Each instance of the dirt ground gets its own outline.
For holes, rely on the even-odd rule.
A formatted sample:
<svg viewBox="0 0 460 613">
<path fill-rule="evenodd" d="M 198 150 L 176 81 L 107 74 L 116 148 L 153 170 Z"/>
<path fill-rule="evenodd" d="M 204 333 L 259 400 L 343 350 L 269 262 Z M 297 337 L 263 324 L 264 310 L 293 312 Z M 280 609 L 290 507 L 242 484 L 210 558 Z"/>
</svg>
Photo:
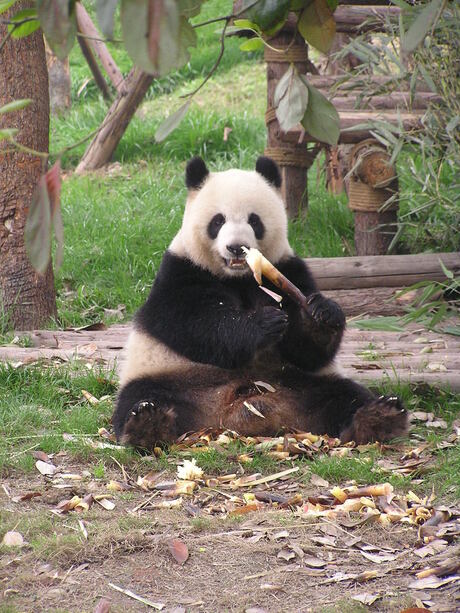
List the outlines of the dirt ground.
<svg viewBox="0 0 460 613">
<path fill-rule="evenodd" d="M 211 507 L 193 505 L 186 501 L 177 509 L 152 509 L 148 501 L 158 501 L 158 495 L 135 488 L 113 494 L 114 509 L 108 510 L 95 503 L 84 513 L 69 512 L 61 515 L 53 513 L 58 503 L 73 496 L 106 492 L 107 480 L 120 478 L 120 471 L 97 481 L 89 480 L 57 488 L 49 478 L 34 475 L 28 479 L 11 476 L 3 481 L 0 497 L 1 519 L 24 536 L 25 546 L 0 549 L 1 612 L 95 611 L 102 598 L 108 601 L 98 611 L 123 612 L 146 611 L 152 608 L 112 588 L 112 584 L 158 604 L 166 613 L 195 612 L 348 612 L 373 611 L 400 612 L 411 606 L 426 606 L 430 611 L 453 612 L 460 610 L 460 577 L 434 589 L 415 589 L 411 587 L 415 572 L 434 565 L 447 551 L 424 558 L 416 554 L 417 528 L 406 523 L 393 523 L 386 527 L 370 520 L 351 527 L 350 520 L 336 521 L 323 517 L 306 519 L 302 506 L 280 510 L 265 504 L 266 509 L 239 514 L 220 513 L 233 494 L 211 488 L 202 495 L 213 497 Z M 295 492 L 305 497 L 318 494 L 319 489 L 288 478 L 264 489 L 272 493 Z M 171 551 L 171 539 L 177 539 L 187 547 L 189 556 L 185 563 L 177 562 Z M 21 502 L 14 498 L 26 492 L 41 492 L 40 496 Z M 70 467 L 73 474 L 84 474 L 85 465 Z M 449 557 L 459 553 L 458 547 L 449 543 Z"/>
</svg>

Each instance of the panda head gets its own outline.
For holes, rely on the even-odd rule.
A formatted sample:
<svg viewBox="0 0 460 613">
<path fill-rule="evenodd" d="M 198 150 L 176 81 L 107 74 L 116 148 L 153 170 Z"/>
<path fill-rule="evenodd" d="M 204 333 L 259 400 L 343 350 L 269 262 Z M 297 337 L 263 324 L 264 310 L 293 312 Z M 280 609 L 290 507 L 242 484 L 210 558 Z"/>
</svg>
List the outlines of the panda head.
<svg viewBox="0 0 460 613">
<path fill-rule="evenodd" d="M 245 261 L 243 247 L 259 249 L 274 264 L 293 254 L 287 238 L 287 218 L 284 203 L 280 194 L 281 178 L 279 170 L 274 161 L 265 157 L 258 157 L 255 172 L 235 169 L 210 174 L 202 158 L 196 157 L 188 162 L 186 170 L 186 184 L 188 192 L 182 227 L 170 246 L 170 251 L 179 256 L 188 258 L 196 265 L 218 276 L 241 276 L 250 273 Z"/>
</svg>

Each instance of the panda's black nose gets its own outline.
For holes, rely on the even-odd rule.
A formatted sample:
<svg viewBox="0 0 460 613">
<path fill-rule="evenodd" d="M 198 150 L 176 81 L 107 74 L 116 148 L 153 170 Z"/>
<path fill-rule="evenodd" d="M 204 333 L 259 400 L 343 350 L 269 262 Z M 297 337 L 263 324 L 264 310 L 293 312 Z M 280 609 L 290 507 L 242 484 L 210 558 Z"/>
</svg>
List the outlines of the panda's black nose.
<svg viewBox="0 0 460 613">
<path fill-rule="evenodd" d="M 237 244 L 233 244 L 231 245 L 227 245 L 226 247 L 229 253 L 233 255 L 237 258 L 241 258 L 244 256 L 244 252 L 243 247 L 248 248 L 244 245 Z"/>
</svg>

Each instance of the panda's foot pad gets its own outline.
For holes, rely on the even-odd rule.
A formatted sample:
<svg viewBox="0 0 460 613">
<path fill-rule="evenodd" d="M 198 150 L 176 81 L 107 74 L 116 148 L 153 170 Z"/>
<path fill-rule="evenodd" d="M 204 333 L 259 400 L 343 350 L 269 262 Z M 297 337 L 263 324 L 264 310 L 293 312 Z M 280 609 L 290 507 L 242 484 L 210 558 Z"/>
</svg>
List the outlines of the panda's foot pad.
<svg viewBox="0 0 460 613">
<path fill-rule="evenodd" d="M 385 442 L 397 437 L 403 436 L 407 433 L 409 421 L 407 412 L 404 408 L 399 398 L 394 396 L 390 397 L 382 396 L 370 402 L 357 410 L 353 418 L 352 424 L 340 435 L 342 442 L 348 442 L 353 440 L 358 444 L 362 444 L 373 441 Z"/>
<path fill-rule="evenodd" d="M 122 439 L 123 443 L 144 449 L 151 450 L 159 443 L 174 441 L 177 437 L 176 430 L 176 416 L 175 412 L 172 408 L 160 405 L 152 401 L 146 400 L 138 402 L 134 405 L 128 415 L 124 428 Z"/>
</svg>

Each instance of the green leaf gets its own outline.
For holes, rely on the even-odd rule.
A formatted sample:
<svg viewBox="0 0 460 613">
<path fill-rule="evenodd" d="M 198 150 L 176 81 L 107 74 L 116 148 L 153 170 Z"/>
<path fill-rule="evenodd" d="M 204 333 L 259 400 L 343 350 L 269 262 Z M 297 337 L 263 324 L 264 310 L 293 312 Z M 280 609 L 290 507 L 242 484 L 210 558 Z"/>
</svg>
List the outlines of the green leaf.
<svg viewBox="0 0 460 613">
<path fill-rule="evenodd" d="M 448 269 L 446 267 L 440 258 L 439 261 L 441 268 L 443 272 L 446 277 L 447 278 L 451 280 L 454 279 L 454 273 Z"/>
<path fill-rule="evenodd" d="M 402 49 L 407 52 L 411 52 L 415 50 L 418 45 L 422 42 L 427 34 L 435 24 L 439 16 L 440 10 L 443 4 L 444 0 L 433 0 L 422 8 L 401 41 Z"/>
<path fill-rule="evenodd" d="M 292 63 L 289 68 L 279 81 L 274 94 L 274 104 L 278 121 L 282 130 L 286 132 L 299 123 L 304 115 L 308 105 L 309 93 L 308 89 L 304 82 L 299 75 L 295 67 Z"/>
<path fill-rule="evenodd" d="M 444 333 L 457 336 L 460 336 L 460 326 L 446 326 L 448 327 L 444 327 L 441 331 Z"/>
<path fill-rule="evenodd" d="M 19 130 L 16 128 L 3 128 L 5 129 L 0 129 L 0 140 L 10 139 L 12 138 L 17 134 Z"/>
<path fill-rule="evenodd" d="M 366 330 L 389 331 L 395 331 L 399 332 L 404 331 L 404 327 L 401 326 L 399 318 L 394 316 L 383 316 L 381 317 L 373 318 L 361 320 L 357 320 L 350 322 L 351 326 Z"/>
<path fill-rule="evenodd" d="M 335 11 L 339 3 L 339 0 L 327 0 L 327 4 L 330 10 L 333 12 Z"/>
<path fill-rule="evenodd" d="M 239 47 L 241 51 L 254 51 L 262 49 L 264 45 L 263 41 L 258 37 L 254 37 L 243 42 Z"/>
<path fill-rule="evenodd" d="M 8 25 L 8 30 L 11 34 L 12 38 L 22 38 L 27 36 L 35 31 L 40 27 L 40 23 L 37 18 L 37 11 L 33 8 L 28 8 L 20 11 L 10 18 L 9 20 L 14 23 Z M 14 26 L 15 22 L 21 25 Z M 21 24 L 25 18 L 27 21 Z"/>
<path fill-rule="evenodd" d="M 178 4 L 173 0 L 157 0 L 153 3 L 154 13 L 150 15 L 148 0 L 122 0 L 121 15 L 122 26 L 126 49 L 136 65 L 148 74 L 164 75 L 186 63 L 190 57 L 188 49 L 196 44 L 196 33 L 186 18 L 179 15 Z"/>
<path fill-rule="evenodd" d="M 181 122 L 185 116 L 187 112 L 192 100 L 190 98 L 186 103 L 182 105 L 179 109 L 165 119 L 156 130 L 155 137 L 156 142 L 162 142 Z"/>
<path fill-rule="evenodd" d="M 77 27 L 74 6 L 69 0 L 37 0 L 38 15 L 43 32 L 49 45 L 58 58 L 62 60 L 66 58 L 70 51 L 75 41 Z"/>
<path fill-rule="evenodd" d="M 255 5 L 247 10 L 244 14 L 250 20 L 256 23 L 262 31 L 266 31 L 280 22 L 285 20 L 288 14 L 290 6 L 290 0 L 260 0 Z M 243 8 L 253 3 L 253 0 L 243 0 Z"/>
<path fill-rule="evenodd" d="M 340 120 L 339 115 L 333 104 L 318 90 L 309 83 L 302 74 L 301 77 L 308 88 L 309 93 L 307 109 L 301 122 L 308 134 L 317 140 L 333 146 L 337 144 L 340 136 Z"/>
<path fill-rule="evenodd" d="M 239 29 L 246 29 L 253 30 L 259 33 L 261 32 L 259 26 L 255 23 L 247 19 L 236 19 L 238 20 L 234 20 L 233 24 Z"/>
<path fill-rule="evenodd" d="M 185 17 L 188 19 L 195 16 L 199 14 L 201 10 L 202 0 L 179 0 L 179 11 L 180 15 Z"/>
<path fill-rule="evenodd" d="M 16 111 L 24 108 L 28 106 L 32 103 L 32 99 L 19 99 L 21 100 L 16 100 L 9 103 L 0 107 L 0 115 L 3 114 L 10 112 Z"/>
<path fill-rule="evenodd" d="M 336 24 L 332 12 L 327 3 L 327 0 L 314 0 L 302 13 L 298 22 L 298 30 L 305 40 L 311 45 L 323 53 L 327 53 L 332 45 L 336 30 Z"/>
<path fill-rule="evenodd" d="M 109 39 L 113 38 L 114 23 L 114 19 L 116 8 L 117 8 L 118 0 L 97 0 L 97 20 L 103 34 Z"/>
<path fill-rule="evenodd" d="M 5 12 L 19 0 L 0 0 L 0 14 L 4 13 Z"/>
<path fill-rule="evenodd" d="M 46 273 L 51 257 L 51 211 L 45 177 L 42 176 L 34 193 L 26 221 L 24 236 L 26 251 L 30 261 L 35 270 L 42 274 Z"/>
</svg>

